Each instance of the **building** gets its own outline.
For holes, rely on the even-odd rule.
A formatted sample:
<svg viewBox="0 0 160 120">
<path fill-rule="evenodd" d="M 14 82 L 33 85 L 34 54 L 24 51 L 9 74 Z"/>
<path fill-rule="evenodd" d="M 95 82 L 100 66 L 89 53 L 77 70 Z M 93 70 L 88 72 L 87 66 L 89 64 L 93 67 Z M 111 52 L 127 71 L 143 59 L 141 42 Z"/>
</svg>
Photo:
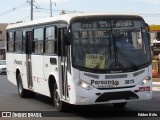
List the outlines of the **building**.
<svg viewBox="0 0 160 120">
<path fill-rule="evenodd" d="M 153 51 L 153 55 L 157 55 L 160 54 L 160 25 L 149 25 L 150 30 L 151 42 L 151 46 Z"/>
<path fill-rule="evenodd" d="M 6 23 L 0 23 L 0 58 L 1 60 L 5 59 L 5 55 L 6 43 L 6 28 L 8 24 Z"/>
</svg>

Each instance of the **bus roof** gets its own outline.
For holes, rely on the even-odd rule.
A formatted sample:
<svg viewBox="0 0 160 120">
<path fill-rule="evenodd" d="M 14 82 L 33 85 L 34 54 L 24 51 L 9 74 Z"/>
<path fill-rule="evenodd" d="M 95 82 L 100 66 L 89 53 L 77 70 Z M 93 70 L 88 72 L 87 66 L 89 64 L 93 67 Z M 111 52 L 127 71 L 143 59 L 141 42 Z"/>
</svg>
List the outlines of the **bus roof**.
<svg viewBox="0 0 160 120">
<path fill-rule="evenodd" d="M 117 13 L 119 14 L 115 13 L 77 13 L 79 14 L 75 13 L 73 14 L 68 14 L 60 15 L 52 17 L 41 19 L 31 21 L 27 22 L 17 23 L 8 25 L 7 29 L 17 28 L 21 27 L 28 26 L 36 25 L 46 23 L 57 21 L 65 21 L 68 25 L 72 19 L 76 17 L 80 17 L 91 16 L 125 16 L 127 17 L 132 16 L 141 18 L 143 18 L 135 14 L 121 14 Z"/>
</svg>

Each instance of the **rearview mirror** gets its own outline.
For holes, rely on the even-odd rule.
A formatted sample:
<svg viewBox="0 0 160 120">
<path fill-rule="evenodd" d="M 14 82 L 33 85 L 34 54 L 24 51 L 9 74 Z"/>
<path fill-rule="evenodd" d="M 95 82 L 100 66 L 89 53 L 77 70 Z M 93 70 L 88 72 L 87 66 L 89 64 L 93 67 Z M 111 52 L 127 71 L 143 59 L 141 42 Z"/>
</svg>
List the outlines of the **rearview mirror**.
<svg viewBox="0 0 160 120">
<path fill-rule="evenodd" d="M 146 26 L 147 36 L 150 44 L 151 42 L 150 39 L 151 41 L 150 36 L 150 29 L 148 24 L 146 22 Z"/>
<path fill-rule="evenodd" d="M 146 23 L 145 22 L 146 26 L 146 29 L 149 34 L 150 30 L 150 29 L 148 24 Z"/>
</svg>

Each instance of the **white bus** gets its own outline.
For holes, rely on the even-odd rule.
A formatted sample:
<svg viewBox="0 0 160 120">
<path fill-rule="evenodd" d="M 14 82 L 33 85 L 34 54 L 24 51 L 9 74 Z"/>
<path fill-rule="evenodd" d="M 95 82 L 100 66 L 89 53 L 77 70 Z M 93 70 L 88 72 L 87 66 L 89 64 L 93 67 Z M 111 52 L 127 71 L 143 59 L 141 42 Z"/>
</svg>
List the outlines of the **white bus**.
<svg viewBox="0 0 160 120">
<path fill-rule="evenodd" d="M 64 111 L 69 104 L 82 105 L 112 103 L 117 107 L 124 107 L 127 102 L 143 100 L 147 100 L 152 98 L 152 75 L 151 73 L 152 69 L 150 52 L 149 33 L 146 22 L 141 17 L 136 15 L 114 14 L 107 14 L 103 13 L 99 14 L 91 14 L 83 13 L 81 14 L 67 14 L 41 20 L 37 20 L 24 23 L 12 24 L 7 27 L 7 50 L 6 54 L 7 72 L 8 80 L 17 86 L 20 97 L 32 97 L 36 93 L 51 97 L 58 111 Z"/>
</svg>

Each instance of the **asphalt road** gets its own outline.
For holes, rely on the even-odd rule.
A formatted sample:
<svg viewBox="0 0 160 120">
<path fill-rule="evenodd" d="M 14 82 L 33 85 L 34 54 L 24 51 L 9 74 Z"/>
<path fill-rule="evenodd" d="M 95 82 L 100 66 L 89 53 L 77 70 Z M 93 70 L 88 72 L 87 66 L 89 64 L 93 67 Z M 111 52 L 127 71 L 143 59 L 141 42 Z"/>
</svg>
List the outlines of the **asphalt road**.
<svg viewBox="0 0 160 120">
<path fill-rule="evenodd" d="M 40 111 L 38 112 L 45 111 L 41 114 L 45 114 L 47 113 L 53 116 L 51 117 L 45 117 L 45 119 L 49 120 L 54 118 L 54 120 L 59 120 L 63 119 L 68 120 L 77 120 L 96 119 L 94 120 L 104 119 L 104 120 L 108 119 L 117 120 L 115 119 L 122 120 L 129 120 L 127 119 L 134 120 L 141 120 L 143 119 L 148 120 L 152 119 L 153 120 L 159 120 L 160 118 L 160 117 L 150 117 L 138 116 L 138 113 L 145 113 L 143 114 L 156 113 L 152 115 L 160 115 L 160 91 L 154 91 L 153 94 L 153 98 L 152 100 L 144 101 L 132 102 L 127 104 L 125 108 L 121 109 L 114 108 L 111 104 L 98 105 L 86 106 L 70 106 L 70 111 L 65 113 L 56 112 L 56 110 L 54 107 L 50 98 L 38 94 L 35 98 L 27 98 L 23 99 L 18 96 L 17 87 L 11 83 L 7 80 L 6 75 L 0 75 L 0 112 L 7 111 L 35 111 Z M 2 118 L 1 116 L 0 120 L 19 120 L 21 119 L 26 120 L 30 119 L 39 120 L 44 120 L 44 118 Z"/>
</svg>

